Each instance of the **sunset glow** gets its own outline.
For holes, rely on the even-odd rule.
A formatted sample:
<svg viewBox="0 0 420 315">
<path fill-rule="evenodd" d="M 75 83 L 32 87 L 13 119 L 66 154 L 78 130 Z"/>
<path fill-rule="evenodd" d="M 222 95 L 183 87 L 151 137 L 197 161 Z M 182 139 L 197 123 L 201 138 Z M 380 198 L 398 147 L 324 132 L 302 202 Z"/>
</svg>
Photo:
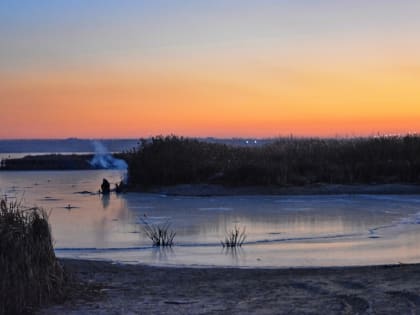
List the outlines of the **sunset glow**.
<svg viewBox="0 0 420 315">
<path fill-rule="evenodd" d="M 420 3 L 416 1 L 299 1 L 123 1 L 46 1 L 2 2 L 0 12 L 0 108 L 2 115 L 0 138 L 137 137 L 171 133 L 188 136 L 234 137 L 239 136 L 270 137 L 284 135 L 321 136 L 341 136 L 420 132 Z"/>
</svg>

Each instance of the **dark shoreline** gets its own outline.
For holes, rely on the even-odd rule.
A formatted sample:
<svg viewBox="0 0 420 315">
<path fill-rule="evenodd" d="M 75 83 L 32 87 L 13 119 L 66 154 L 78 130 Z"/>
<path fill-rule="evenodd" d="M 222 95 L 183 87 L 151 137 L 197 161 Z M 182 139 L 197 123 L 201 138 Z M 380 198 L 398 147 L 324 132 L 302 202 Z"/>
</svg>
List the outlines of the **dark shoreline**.
<svg viewBox="0 0 420 315">
<path fill-rule="evenodd" d="M 131 265 L 113 264 L 109 262 L 61 259 L 61 264 L 74 275 L 78 282 L 77 289 L 64 304 L 51 306 L 40 311 L 40 314 L 133 314 L 141 313 L 154 314 L 212 314 L 217 313 L 228 314 L 357 314 L 415 314 L 420 311 L 420 264 L 410 264 L 357 267 L 292 268 L 274 269 L 266 269 L 159 267 L 140 265 Z"/>
<path fill-rule="evenodd" d="M 420 194 L 420 185 L 410 184 L 364 184 L 350 185 L 328 184 L 317 184 L 302 186 L 291 186 L 287 187 L 271 186 L 254 186 L 232 187 L 219 185 L 205 184 L 192 184 L 156 187 L 147 189 L 130 189 L 129 192 L 142 192 L 160 194 L 171 196 L 195 196 L 199 197 L 222 196 L 259 195 L 326 195 L 349 194 L 395 194 L 399 195 L 410 194 Z"/>
</svg>

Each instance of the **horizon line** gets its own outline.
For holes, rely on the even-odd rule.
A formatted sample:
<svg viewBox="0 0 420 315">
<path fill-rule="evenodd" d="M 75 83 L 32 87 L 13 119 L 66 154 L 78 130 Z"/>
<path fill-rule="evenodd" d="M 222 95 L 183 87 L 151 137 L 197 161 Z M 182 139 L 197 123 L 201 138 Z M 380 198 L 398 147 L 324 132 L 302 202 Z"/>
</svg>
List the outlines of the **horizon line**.
<svg viewBox="0 0 420 315">
<path fill-rule="evenodd" d="M 294 138 L 299 139 L 311 139 L 315 138 L 320 139 L 339 139 L 364 138 L 389 137 L 420 136 L 420 132 L 391 133 L 382 133 L 378 132 L 378 133 L 355 135 L 340 135 L 338 134 L 333 136 L 317 135 L 296 135 L 292 134 L 261 137 L 243 136 L 228 136 L 224 137 L 210 136 L 191 136 L 175 134 L 159 134 L 146 136 L 132 137 L 114 137 L 116 138 L 108 137 L 77 137 L 37 138 L 0 138 L 0 141 L 58 141 L 79 140 L 83 141 L 106 140 L 117 140 L 121 141 L 128 140 L 134 140 L 147 139 L 159 137 L 168 137 L 173 136 L 181 138 L 194 139 L 218 139 L 222 140 L 249 139 L 261 140 Z"/>
</svg>

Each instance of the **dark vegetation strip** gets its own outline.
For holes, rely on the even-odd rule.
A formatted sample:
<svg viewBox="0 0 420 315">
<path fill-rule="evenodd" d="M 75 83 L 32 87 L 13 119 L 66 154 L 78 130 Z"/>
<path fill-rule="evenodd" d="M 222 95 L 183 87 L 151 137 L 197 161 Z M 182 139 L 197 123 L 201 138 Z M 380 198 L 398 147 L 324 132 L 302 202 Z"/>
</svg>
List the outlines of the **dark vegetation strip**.
<svg viewBox="0 0 420 315">
<path fill-rule="evenodd" d="M 29 155 L 22 158 L 11 158 L 3 160 L 1 164 L 1 169 L 4 170 L 78 170 L 93 169 L 89 162 L 92 159 L 93 155 L 78 155 L 74 154 L 70 155 L 52 154 L 47 154 L 45 155 L 35 155 L 33 156 Z"/>
<path fill-rule="evenodd" d="M 97 167 L 91 165 L 90 162 L 95 154 L 73 154 L 69 155 L 63 154 L 46 154 L 44 155 L 30 155 L 20 158 L 10 158 L 2 160 L 0 166 L 0 170 L 87 170 L 96 169 Z M 123 154 L 116 154 L 117 158 Z"/>
<path fill-rule="evenodd" d="M 257 146 L 244 146 L 173 136 L 159 136 L 148 139 L 141 139 L 139 147 L 113 156 L 126 160 L 129 166 L 129 185 L 135 189 L 146 189 L 154 187 L 182 184 L 216 184 L 235 187 L 254 186 L 271 186 L 278 187 L 301 186 L 320 183 L 329 184 L 390 184 L 397 183 L 420 184 L 420 135 L 407 135 L 405 136 L 383 136 L 364 138 L 330 139 L 314 138 L 278 138 Z M 67 155 L 51 154 L 40 156 L 30 156 L 19 159 L 3 160 L 0 168 L 4 170 L 73 170 L 94 169 L 89 162 L 94 155 Z"/>
<path fill-rule="evenodd" d="M 263 186 L 294 186 L 318 183 L 337 184 L 372 184 L 403 183 L 420 184 L 420 136 L 416 135 L 403 136 L 338 139 L 317 139 L 281 138 L 262 146 L 247 147 L 205 142 L 193 139 L 174 136 L 160 136 L 141 141 L 139 148 L 125 154 L 129 167 L 129 180 L 131 186 L 144 188 L 165 185 L 209 183 L 236 186 L 258 185 Z"/>
<path fill-rule="evenodd" d="M 36 208 L 23 210 L 19 203 L 0 200 L 0 314 L 19 314 L 32 313 L 33 308 L 60 300 L 64 297 L 64 290 L 67 280 L 62 267 L 56 258 L 53 247 L 50 228 L 47 215 L 42 209 Z"/>
</svg>

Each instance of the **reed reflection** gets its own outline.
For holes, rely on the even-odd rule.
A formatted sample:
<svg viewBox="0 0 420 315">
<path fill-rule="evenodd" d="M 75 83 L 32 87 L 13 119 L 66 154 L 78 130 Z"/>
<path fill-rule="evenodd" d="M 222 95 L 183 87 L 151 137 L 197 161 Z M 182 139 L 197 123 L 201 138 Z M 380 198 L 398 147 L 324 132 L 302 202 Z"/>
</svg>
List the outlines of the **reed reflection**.
<svg viewBox="0 0 420 315">
<path fill-rule="evenodd" d="M 154 246 L 151 251 L 150 258 L 151 256 L 152 261 L 158 262 L 162 263 L 163 262 L 171 261 L 169 260 L 175 255 L 174 253 L 174 249 L 171 247 L 165 247 L 157 246 L 159 247 Z"/>
<path fill-rule="evenodd" d="M 242 263 L 246 261 L 246 253 L 243 247 L 223 247 L 221 251 L 221 254 L 224 254 L 226 257 L 230 257 L 231 259 L 232 265 L 236 265 L 238 266 L 242 264 Z"/>
</svg>

